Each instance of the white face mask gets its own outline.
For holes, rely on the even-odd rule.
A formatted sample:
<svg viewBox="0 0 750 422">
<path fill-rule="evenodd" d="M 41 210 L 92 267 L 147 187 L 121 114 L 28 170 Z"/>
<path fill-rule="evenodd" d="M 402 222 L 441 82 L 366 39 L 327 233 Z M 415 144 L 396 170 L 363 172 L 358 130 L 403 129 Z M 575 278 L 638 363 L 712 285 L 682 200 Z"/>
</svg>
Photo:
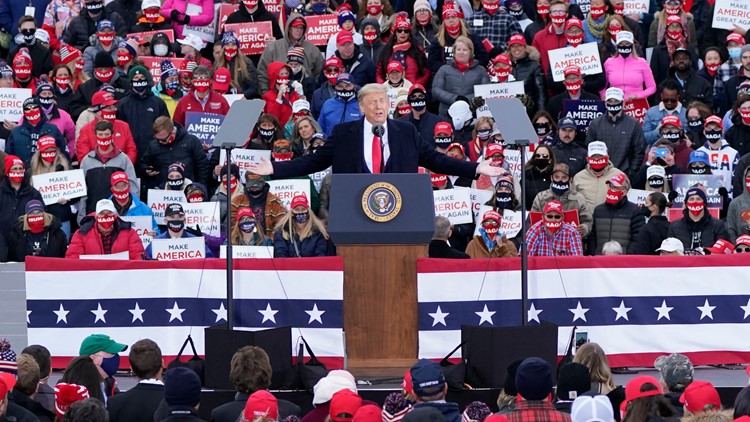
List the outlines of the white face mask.
<svg viewBox="0 0 750 422">
<path fill-rule="evenodd" d="M 153 47 L 154 51 L 155 56 L 166 56 L 168 52 L 168 46 L 163 44 L 158 44 Z"/>
</svg>

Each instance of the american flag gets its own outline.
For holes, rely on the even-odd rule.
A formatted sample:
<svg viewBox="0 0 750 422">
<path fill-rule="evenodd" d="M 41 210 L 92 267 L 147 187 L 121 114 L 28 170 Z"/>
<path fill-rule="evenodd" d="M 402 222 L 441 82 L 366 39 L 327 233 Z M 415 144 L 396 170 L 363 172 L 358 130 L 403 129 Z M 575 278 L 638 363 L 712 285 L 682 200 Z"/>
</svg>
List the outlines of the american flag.
<svg viewBox="0 0 750 422">
<path fill-rule="evenodd" d="M 652 366 L 656 357 L 673 352 L 686 354 L 696 364 L 744 363 L 750 361 L 750 286 L 747 280 L 750 261 L 742 254 L 735 255 L 688 257 L 631 256 L 607 257 L 549 257 L 529 259 L 529 298 L 528 318 L 531 326 L 547 320 L 559 326 L 558 355 L 565 355 L 573 326 L 587 333 L 588 340 L 600 344 L 607 354 L 612 366 Z M 420 259 L 418 264 L 419 338 L 419 358 L 442 358 L 461 342 L 461 325 L 480 326 L 519 326 L 521 321 L 521 296 L 520 259 L 454 260 Z"/>
<path fill-rule="evenodd" d="M 159 344 L 165 356 L 175 356 L 189 332 L 193 336 L 199 354 L 203 354 L 203 331 L 205 327 L 227 322 L 225 261 L 217 259 L 164 262 L 148 261 L 86 261 L 29 257 L 26 267 L 28 344 L 45 344 L 58 365 L 77 355 L 82 340 L 90 334 L 105 333 L 117 341 L 129 345 L 142 338 L 150 338 Z M 318 356 L 331 368 L 340 367 L 343 362 L 343 262 L 340 257 L 308 259 L 262 259 L 234 260 L 235 325 L 237 329 L 255 330 L 291 326 L 293 347 L 302 335 Z"/>
</svg>

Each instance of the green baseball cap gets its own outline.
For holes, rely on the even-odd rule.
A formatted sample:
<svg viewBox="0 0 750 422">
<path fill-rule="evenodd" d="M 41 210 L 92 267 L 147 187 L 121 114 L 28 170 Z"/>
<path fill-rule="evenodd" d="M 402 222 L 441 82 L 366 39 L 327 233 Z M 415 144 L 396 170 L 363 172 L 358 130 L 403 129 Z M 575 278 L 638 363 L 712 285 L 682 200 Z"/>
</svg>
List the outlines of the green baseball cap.
<svg viewBox="0 0 750 422">
<path fill-rule="evenodd" d="M 94 334 L 85 338 L 81 344 L 79 355 L 83 356 L 88 355 L 92 355 L 101 351 L 108 353 L 115 354 L 126 351 L 128 347 L 126 344 L 118 343 L 108 336 L 103 334 Z"/>
</svg>

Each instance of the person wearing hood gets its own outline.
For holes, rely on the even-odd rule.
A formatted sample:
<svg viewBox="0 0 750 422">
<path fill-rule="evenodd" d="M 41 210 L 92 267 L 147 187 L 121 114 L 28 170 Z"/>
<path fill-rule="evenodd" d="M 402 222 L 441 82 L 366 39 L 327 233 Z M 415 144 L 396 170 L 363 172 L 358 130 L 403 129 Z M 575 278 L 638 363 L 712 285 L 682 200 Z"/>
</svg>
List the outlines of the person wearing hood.
<svg viewBox="0 0 750 422">
<path fill-rule="evenodd" d="M 272 30 L 272 35 L 275 40 L 279 40 L 285 37 L 283 32 L 282 32 L 277 20 L 273 14 L 266 9 L 263 0 L 243 0 L 237 11 L 230 14 L 227 18 L 225 24 L 229 24 L 253 22 L 262 22 L 267 21 L 271 22 Z"/>
<path fill-rule="evenodd" d="M 12 130 L 5 146 L 5 153 L 17 156 L 23 161 L 25 166 L 29 164 L 32 156 L 36 150 L 36 140 L 46 135 L 52 136 L 55 139 L 57 147 L 67 158 L 69 155 L 67 144 L 63 135 L 54 124 L 48 122 L 36 98 L 32 97 L 25 100 L 22 107 L 23 113 L 23 119 L 21 123 Z"/>
<path fill-rule="evenodd" d="M 139 161 L 153 138 L 152 125 L 159 116 L 170 116 L 165 102 L 159 97 L 153 94 L 152 90 L 153 84 L 151 73 L 145 68 L 139 65 L 131 68 L 128 75 L 132 89 L 130 93 L 120 101 L 117 107 L 117 115 L 119 119 L 115 121 L 115 126 L 117 121 L 121 120 L 130 124 L 132 135 L 138 155 L 134 163 Z"/>
<path fill-rule="evenodd" d="M 20 216 L 12 228 L 8 241 L 8 251 L 9 261 L 24 262 L 26 256 L 38 256 L 64 258 L 67 248 L 67 237 L 61 228 L 59 220 L 51 214 L 45 212 L 43 203 L 37 199 L 27 202 L 24 215 Z"/>
<path fill-rule="evenodd" d="M 443 145 L 447 146 L 452 141 L 453 129 L 450 124 L 442 119 L 438 116 L 428 111 L 426 106 L 427 102 L 427 90 L 421 84 L 414 84 L 409 89 L 407 99 L 412 112 L 403 117 L 396 119 L 398 120 L 412 123 L 420 133 L 422 139 L 431 145 L 436 146 L 436 138 L 439 133 L 452 139 Z"/>
<path fill-rule="evenodd" d="M 386 43 L 377 62 L 376 73 L 376 81 L 383 84 L 388 78 L 389 69 L 388 65 L 393 61 L 401 63 L 404 71 L 404 78 L 415 84 L 427 85 L 430 79 L 431 74 L 424 51 L 415 43 L 412 33 L 412 25 L 406 15 L 399 13 L 396 17 L 391 29 L 392 35 Z"/>
<path fill-rule="evenodd" d="M 28 50 L 26 47 L 22 47 L 17 54 L 13 57 L 12 68 L 15 77 L 14 80 L 13 88 L 26 88 L 31 89 L 31 94 L 35 95 L 37 79 L 33 75 L 33 62 Z"/>
<path fill-rule="evenodd" d="M 127 33 L 129 27 L 123 17 L 117 12 L 105 9 L 104 0 L 84 0 L 84 10 L 69 23 L 62 37 L 62 41 L 72 46 L 81 51 L 85 50 L 95 38 L 91 36 L 98 32 L 98 23 L 103 20 L 108 20 L 116 31 L 119 37 L 124 37 Z"/>
<path fill-rule="evenodd" d="M 97 146 L 97 137 L 95 133 L 96 124 L 102 121 L 107 121 L 111 123 L 113 127 L 114 142 L 118 150 L 124 152 L 133 165 L 137 162 L 138 155 L 138 151 L 131 132 L 129 124 L 122 120 L 117 119 L 117 106 L 118 102 L 113 95 L 105 91 L 100 91 L 93 95 L 92 106 L 95 110 L 95 120 L 91 121 L 81 129 L 79 137 L 76 143 L 76 155 L 80 163 L 87 154 Z"/>
<path fill-rule="evenodd" d="M 34 200 L 42 201 L 42 195 L 30 184 L 25 171 L 26 167 L 23 161 L 18 157 L 9 153 L 4 159 L 4 168 L 5 178 L 0 183 L 0 237 L 3 239 L 9 239 L 11 228 L 18 218 L 26 214 L 26 208 L 27 204 Z"/>
<path fill-rule="evenodd" d="M 118 217 L 114 204 L 109 199 L 102 199 L 96 203 L 95 211 L 81 220 L 80 229 L 74 234 L 64 258 L 73 259 L 80 259 L 80 255 L 95 255 L 114 254 L 126 252 L 130 260 L 143 260 L 144 250 L 140 238 L 130 223 L 122 220 Z"/>
<path fill-rule="evenodd" d="M 473 86 L 491 83 L 486 71 L 474 58 L 474 45 L 470 39 L 459 35 L 453 46 L 454 60 L 449 64 L 441 66 L 434 78 L 432 91 L 434 98 L 440 102 L 439 110 L 441 116 L 447 116 L 447 110 L 456 101 L 458 97 L 462 96 L 471 100 L 474 96 Z"/>
<path fill-rule="evenodd" d="M 237 215 L 238 209 L 245 207 L 250 207 L 255 214 L 256 226 L 263 231 L 266 237 L 273 238 L 274 230 L 279 222 L 287 214 L 287 209 L 278 197 L 274 194 L 269 192 L 270 188 L 263 177 L 249 172 L 245 172 L 245 184 L 244 195 L 234 196 L 231 202 L 231 221 L 233 226 L 237 221 Z"/>
<path fill-rule="evenodd" d="M 20 44 L 8 54 L 8 61 L 12 61 L 18 52 L 23 48 L 27 49 L 32 60 L 32 76 L 37 78 L 44 74 L 48 74 L 54 65 L 50 50 L 39 42 L 35 35 L 37 29 L 35 21 L 31 16 L 24 16 L 18 22 L 18 31 L 21 35 L 23 42 Z"/>
<path fill-rule="evenodd" d="M 131 193 L 130 183 L 129 178 L 127 173 L 123 171 L 116 171 L 110 177 L 110 183 L 111 195 L 108 199 L 112 201 L 119 216 L 144 216 L 151 217 L 152 221 L 152 231 L 151 235 L 154 236 L 159 233 L 159 229 L 153 214 L 148 205 L 139 200 L 137 196 Z"/>
<path fill-rule="evenodd" d="M 44 74 L 37 84 L 36 95 L 37 101 L 47 121 L 51 124 L 55 125 L 67 141 L 67 146 L 69 151 L 75 151 L 76 136 L 75 125 L 71 117 L 68 112 L 58 107 L 53 87 Z"/>
<path fill-rule="evenodd" d="M 357 87 L 351 75 L 347 73 L 340 73 L 337 77 L 334 88 L 336 96 L 327 100 L 322 107 L 318 122 L 324 134 L 328 137 L 332 133 L 334 126 L 341 123 L 353 121 L 362 118 L 363 115 L 357 102 Z"/>
<path fill-rule="evenodd" d="M 308 75 L 316 75 L 320 74 L 323 68 L 324 59 L 317 47 L 305 39 L 305 35 L 308 27 L 306 22 L 303 16 L 296 14 L 292 14 L 288 19 L 285 32 L 285 37 L 274 41 L 268 44 L 260 58 L 258 66 L 259 95 L 265 94 L 271 87 L 268 69 L 269 64 L 273 62 L 285 62 L 289 49 L 293 47 L 302 47 L 304 50 L 304 61 L 303 65 Z"/>
<path fill-rule="evenodd" d="M 93 77 L 94 67 L 94 62 L 96 57 L 99 52 L 104 52 L 109 54 L 112 58 L 113 62 L 117 60 L 117 45 L 124 40 L 116 35 L 115 28 L 112 22 L 104 18 L 97 23 L 97 33 L 91 36 L 92 40 L 89 47 L 86 48 L 83 53 L 84 61 L 84 72 Z"/>
<path fill-rule="evenodd" d="M 613 240 L 617 241 L 628 254 L 633 254 L 636 245 L 635 240 L 639 232 L 645 223 L 645 217 L 640 207 L 628 200 L 627 194 L 631 187 L 629 179 L 623 174 L 619 174 L 606 181 L 608 187 L 605 202 L 595 207 L 593 213 L 593 228 L 588 242 L 590 251 L 596 251 L 595 255 L 601 255 L 604 244 Z"/>
<path fill-rule="evenodd" d="M 723 239 L 728 240 L 730 236 L 722 221 L 712 216 L 708 211 L 708 201 L 705 189 L 702 185 L 695 185 L 687 190 L 684 199 L 685 207 L 683 210 L 683 217 L 673 221 L 669 228 L 668 237 L 674 237 L 680 240 L 683 244 L 685 250 L 694 250 L 701 251 L 705 248 L 712 246 L 718 239 Z"/>
<path fill-rule="evenodd" d="M 343 72 L 343 62 L 338 57 L 334 56 L 325 60 L 322 73 L 318 79 L 318 83 L 319 87 L 315 90 L 312 96 L 311 107 L 311 113 L 316 119 L 319 118 L 324 103 L 329 99 L 336 96 L 335 86 L 338 75 Z"/>
<path fill-rule="evenodd" d="M 112 86 L 114 90 L 114 95 L 115 99 L 120 100 L 132 90 L 129 82 L 126 77 L 120 75 L 115 69 L 115 65 L 114 60 L 110 54 L 102 51 L 97 53 L 94 62 L 94 70 L 93 77 L 79 86 L 71 102 L 71 115 L 76 121 L 81 113 L 92 105 L 92 99 L 95 93 L 105 84 Z"/>
<path fill-rule="evenodd" d="M 337 18 L 340 32 L 347 31 L 352 34 L 354 42 L 357 46 L 361 46 L 363 43 L 362 35 L 356 30 L 356 17 L 348 8 L 343 8 L 338 11 Z M 332 57 L 337 50 L 337 43 L 336 37 L 330 37 L 327 46 L 325 55 L 326 59 Z"/>
<path fill-rule="evenodd" d="M 276 116 L 281 124 L 284 125 L 289 121 L 292 116 L 292 104 L 300 98 L 300 92 L 303 86 L 298 82 L 294 83 L 290 79 L 292 72 L 289 66 L 281 62 L 274 62 L 268 65 L 268 74 L 273 84 L 272 89 L 266 92 L 262 97 L 265 102 L 265 106 L 263 112 Z"/>
<path fill-rule="evenodd" d="M 177 38 L 184 38 L 183 32 L 185 25 L 198 26 L 205 26 L 212 25 L 214 21 L 214 2 L 211 0 L 166 0 L 163 4 L 160 12 L 162 16 L 171 20 Z"/>
<path fill-rule="evenodd" d="M 196 137 L 187 133 L 183 126 L 174 122 L 165 116 L 159 116 L 152 125 L 153 133 L 153 139 L 145 151 L 140 164 L 141 170 L 145 172 L 144 179 L 147 186 L 160 186 L 167 182 L 170 165 L 177 162 L 184 163 L 184 177 L 193 181 L 206 184 L 210 173 L 209 166 L 200 140 Z"/>
<path fill-rule="evenodd" d="M 151 37 L 149 50 L 150 50 L 149 55 L 157 57 L 175 57 L 175 52 L 172 43 L 165 33 L 161 32 L 158 32 Z"/>
<path fill-rule="evenodd" d="M 167 59 L 161 62 L 161 75 L 159 84 L 155 86 L 152 90 L 165 103 L 170 117 L 174 116 L 178 102 L 184 95 L 180 85 L 179 71 L 175 67 L 170 60 Z"/>
<path fill-rule="evenodd" d="M 222 68 L 228 69 L 231 75 L 231 86 L 239 92 L 243 94 L 245 99 L 250 99 L 257 98 L 258 94 L 258 73 L 251 59 L 244 54 L 239 48 L 240 44 L 233 31 L 227 31 L 222 35 L 221 42 L 221 50 L 216 62 L 215 70 Z M 269 66 L 269 73 L 272 71 Z"/>
<path fill-rule="evenodd" d="M 239 185 L 240 183 L 240 178 L 239 167 L 232 163 L 230 171 L 230 181 L 227 183 L 226 168 L 226 164 L 220 169 L 221 182 L 214 194 L 210 199 L 211 202 L 219 202 L 220 206 L 220 213 L 221 221 L 224 222 L 225 220 L 227 209 L 227 190 L 231 191 L 231 197 L 230 201 L 234 201 L 237 197 L 245 195 Z M 224 226 L 222 223 L 222 230 L 224 230 Z"/>
<path fill-rule="evenodd" d="M 192 89 L 178 101 L 173 117 L 174 122 L 184 127 L 186 119 L 186 113 L 189 111 L 211 113 L 223 115 L 227 114 L 229 110 L 229 105 L 224 97 L 220 94 L 211 91 L 211 85 L 212 81 L 210 68 L 200 65 L 193 70 L 192 79 Z"/>
<path fill-rule="evenodd" d="M 360 24 L 360 28 L 362 40 L 360 47 L 360 51 L 374 63 L 378 60 L 384 45 L 381 39 L 380 24 L 375 18 L 365 18 Z"/>
<path fill-rule="evenodd" d="M 162 17 L 160 13 L 162 4 L 159 0 L 144 0 L 141 4 L 141 8 L 140 15 L 137 19 L 137 23 L 131 26 L 130 33 L 166 30 L 171 29 L 171 25 L 163 15 Z"/>
</svg>

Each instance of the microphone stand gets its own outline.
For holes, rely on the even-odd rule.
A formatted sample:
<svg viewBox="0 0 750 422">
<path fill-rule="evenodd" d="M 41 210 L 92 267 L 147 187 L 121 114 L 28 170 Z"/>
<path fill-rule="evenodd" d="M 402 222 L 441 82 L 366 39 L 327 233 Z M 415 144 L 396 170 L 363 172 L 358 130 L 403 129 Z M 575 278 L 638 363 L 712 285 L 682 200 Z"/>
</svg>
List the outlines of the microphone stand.
<svg viewBox="0 0 750 422">
<path fill-rule="evenodd" d="M 526 156 L 526 148 L 530 145 L 530 141 L 525 139 L 520 139 L 509 143 L 520 146 L 521 179 L 520 183 L 521 187 L 521 211 L 522 219 L 521 242 L 521 310 L 522 326 L 528 326 L 528 249 L 526 244 L 527 224 L 526 197 L 526 178 L 525 174 Z"/>
<path fill-rule="evenodd" d="M 225 225 L 225 231 L 227 240 L 226 251 L 226 280 L 227 302 L 227 330 L 233 330 L 234 324 L 233 318 L 234 314 L 233 289 L 233 254 L 231 234 L 231 165 L 232 161 L 231 156 L 232 151 L 236 145 L 232 143 L 225 143 L 220 146 L 226 153 L 226 171 L 224 175 L 226 176 L 227 184 Z"/>
</svg>

